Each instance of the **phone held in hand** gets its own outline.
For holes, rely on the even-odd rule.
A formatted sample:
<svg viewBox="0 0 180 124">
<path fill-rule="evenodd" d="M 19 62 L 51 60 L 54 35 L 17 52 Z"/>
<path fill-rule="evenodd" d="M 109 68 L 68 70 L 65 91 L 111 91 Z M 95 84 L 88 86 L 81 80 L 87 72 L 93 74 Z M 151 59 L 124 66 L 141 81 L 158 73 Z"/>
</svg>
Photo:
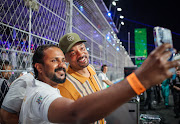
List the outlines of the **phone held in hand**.
<svg viewBox="0 0 180 124">
<path fill-rule="evenodd" d="M 165 43 L 168 43 L 172 45 L 173 47 L 172 34 L 170 29 L 169 31 L 169 29 L 157 26 L 156 28 L 155 26 L 153 31 L 154 37 L 154 42 L 156 47 L 157 47 Z M 173 48 L 169 49 L 166 49 L 172 52 L 172 54 L 170 58 L 169 57 L 168 61 L 172 61 L 175 54 L 175 52 Z M 170 71 L 173 73 L 175 73 L 175 68 L 171 68 Z"/>
<path fill-rule="evenodd" d="M 154 35 L 154 40 L 156 48 L 157 47 L 165 43 L 171 43 L 169 44 L 173 45 L 172 38 L 171 30 L 167 29 L 168 28 L 158 27 L 154 27 L 154 33 L 153 31 Z"/>
</svg>

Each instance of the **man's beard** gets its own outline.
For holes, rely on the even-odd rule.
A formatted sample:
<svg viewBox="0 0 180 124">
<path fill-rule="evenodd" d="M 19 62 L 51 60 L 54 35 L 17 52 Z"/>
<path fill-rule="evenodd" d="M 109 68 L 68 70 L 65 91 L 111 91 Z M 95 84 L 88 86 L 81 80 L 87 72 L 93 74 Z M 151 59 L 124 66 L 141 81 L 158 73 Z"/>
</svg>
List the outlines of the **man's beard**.
<svg viewBox="0 0 180 124">
<path fill-rule="evenodd" d="M 84 65 L 77 64 L 82 68 L 84 68 L 88 66 L 89 64 L 89 60 L 88 63 Z"/>
<path fill-rule="evenodd" d="M 55 69 L 54 73 L 55 72 L 63 70 L 65 73 L 65 77 L 62 79 L 57 77 L 56 74 L 54 74 L 51 76 L 50 77 L 50 78 L 52 81 L 60 84 L 65 82 L 66 78 L 66 69 L 61 67 L 56 69 Z"/>
</svg>

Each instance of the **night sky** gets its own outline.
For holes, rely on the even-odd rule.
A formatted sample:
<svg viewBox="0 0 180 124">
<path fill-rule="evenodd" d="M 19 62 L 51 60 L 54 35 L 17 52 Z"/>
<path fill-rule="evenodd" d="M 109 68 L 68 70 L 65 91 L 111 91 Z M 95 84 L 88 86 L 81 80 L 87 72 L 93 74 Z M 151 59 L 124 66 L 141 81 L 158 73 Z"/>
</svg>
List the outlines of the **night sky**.
<svg viewBox="0 0 180 124">
<path fill-rule="evenodd" d="M 174 48 L 176 48 L 178 52 L 179 51 L 180 51 L 180 17 L 179 11 L 180 13 L 179 1 L 171 0 L 124 0 L 120 0 L 117 2 L 117 6 L 122 8 L 122 12 L 119 12 L 115 14 L 114 20 L 115 24 L 118 21 L 119 24 L 120 20 L 121 19 L 117 19 L 121 13 L 125 18 L 121 21 L 124 21 L 125 25 L 120 27 L 120 32 L 118 35 L 119 38 L 123 43 L 127 51 L 128 43 L 128 32 L 130 32 L 131 46 L 131 55 L 135 55 L 134 50 L 135 52 L 134 45 L 134 29 L 137 28 L 147 28 L 147 45 L 148 53 L 150 53 L 154 48 L 153 31 L 153 27 L 155 26 L 159 26 L 170 29 L 173 33 L 172 33 Z M 103 0 L 107 6 L 107 8 L 109 8 L 110 0 Z M 111 7 L 112 17 L 114 16 L 113 13 L 115 9 L 115 7 Z"/>
</svg>

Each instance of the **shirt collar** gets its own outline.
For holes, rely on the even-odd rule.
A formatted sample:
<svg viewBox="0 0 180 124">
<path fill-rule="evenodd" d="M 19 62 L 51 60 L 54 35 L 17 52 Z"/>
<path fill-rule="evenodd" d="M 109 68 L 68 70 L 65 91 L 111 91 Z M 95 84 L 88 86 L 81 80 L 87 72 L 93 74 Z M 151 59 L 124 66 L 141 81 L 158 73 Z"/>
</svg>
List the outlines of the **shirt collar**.
<svg viewBox="0 0 180 124">
<path fill-rule="evenodd" d="M 79 73 L 74 71 L 70 66 L 69 64 L 67 71 L 68 75 L 69 74 L 78 80 L 82 83 L 83 83 L 87 80 L 92 77 L 94 77 L 92 76 L 96 74 L 96 72 L 94 72 L 92 68 L 88 65 L 87 68 L 90 74 L 90 77 L 88 78 L 89 77 L 85 77 Z"/>
</svg>

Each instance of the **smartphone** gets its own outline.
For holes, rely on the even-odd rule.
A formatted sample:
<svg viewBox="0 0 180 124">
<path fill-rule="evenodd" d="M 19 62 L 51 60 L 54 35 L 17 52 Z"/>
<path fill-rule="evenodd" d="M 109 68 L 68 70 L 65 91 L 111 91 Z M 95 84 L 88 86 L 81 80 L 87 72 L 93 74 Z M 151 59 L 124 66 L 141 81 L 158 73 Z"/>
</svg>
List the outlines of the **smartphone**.
<svg viewBox="0 0 180 124">
<path fill-rule="evenodd" d="M 165 43 L 168 43 L 172 45 L 173 47 L 172 34 L 170 29 L 169 31 L 169 29 L 157 26 L 156 28 L 155 26 L 153 31 L 154 37 L 154 42 L 156 47 L 157 47 Z M 172 48 L 168 50 L 172 52 L 171 58 L 170 56 L 169 61 L 173 60 L 173 55 L 174 57 L 175 53 L 173 49 L 174 48 Z"/>
<path fill-rule="evenodd" d="M 173 45 L 172 38 L 171 30 L 170 30 L 166 28 L 160 27 L 156 26 L 158 27 L 154 27 L 154 40 L 156 47 L 161 45 L 165 43 L 171 43 L 169 44 Z"/>
<path fill-rule="evenodd" d="M 169 29 L 157 26 L 158 27 L 154 27 L 153 31 L 154 37 L 154 42 L 156 47 L 157 47 L 165 43 L 169 43 L 170 44 L 173 46 L 172 35 L 171 30 L 169 30 Z M 172 54 L 171 55 L 169 59 L 167 60 L 170 61 L 174 60 L 175 52 L 173 48 L 170 49 L 166 49 L 170 51 L 171 51 Z M 169 71 L 173 73 L 175 73 L 175 68 L 171 68 Z"/>
</svg>

